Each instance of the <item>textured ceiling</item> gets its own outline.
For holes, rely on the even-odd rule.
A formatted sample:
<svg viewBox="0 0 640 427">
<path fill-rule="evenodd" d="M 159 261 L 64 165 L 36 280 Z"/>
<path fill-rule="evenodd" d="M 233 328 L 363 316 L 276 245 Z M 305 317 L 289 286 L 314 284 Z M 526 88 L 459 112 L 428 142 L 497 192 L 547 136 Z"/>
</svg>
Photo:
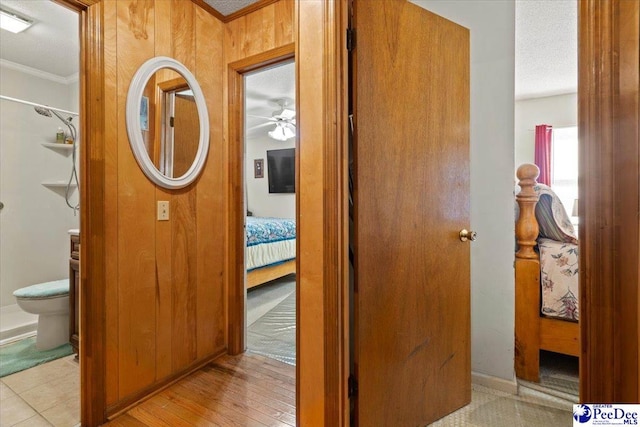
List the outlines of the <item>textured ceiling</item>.
<svg viewBox="0 0 640 427">
<path fill-rule="evenodd" d="M 203 0 L 208 4 L 225 16 L 229 15 L 247 6 L 257 2 L 259 0 Z"/>
<path fill-rule="evenodd" d="M 515 93 L 516 99 L 522 99 L 577 92 L 577 0 L 517 0 L 516 5 L 516 48 Z"/>
<path fill-rule="evenodd" d="M 295 66 L 293 62 L 289 63 L 258 71 L 245 76 L 245 106 L 246 118 L 245 116 L 246 131 L 245 136 L 249 139 L 259 137 L 267 134 L 267 132 L 273 130 L 275 126 L 268 126 L 252 129 L 253 127 L 268 121 L 263 118 L 253 116 L 271 117 L 275 111 L 280 110 L 277 100 L 285 98 L 292 104 L 286 107 L 295 111 Z"/>
<path fill-rule="evenodd" d="M 33 20 L 34 24 L 29 28 L 21 33 L 16 34 L 0 29 L 0 58 L 12 62 L 50 73 L 62 78 L 69 78 L 78 73 L 79 61 L 78 14 L 51 1 L 33 0 L 0 0 L 0 7 L 8 9 Z"/>
</svg>

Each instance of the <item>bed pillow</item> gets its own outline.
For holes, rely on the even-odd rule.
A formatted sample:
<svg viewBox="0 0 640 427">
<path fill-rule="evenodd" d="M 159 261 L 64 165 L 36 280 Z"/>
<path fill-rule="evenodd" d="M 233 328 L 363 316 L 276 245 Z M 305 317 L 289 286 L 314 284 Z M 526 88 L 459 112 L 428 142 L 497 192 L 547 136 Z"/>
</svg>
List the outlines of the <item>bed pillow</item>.
<svg viewBox="0 0 640 427">
<path fill-rule="evenodd" d="M 539 196 L 539 200 L 536 205 L 535 214 L 539 225 L 540 233 L 540 237 L 546 238 L 560 242 L 572 243 L 577 244 L 578 242 L 573 226 L 565 209 L 559 198 L 551 188 L 543 184 L 535 184 L 534 189 Z"/>
</svg>

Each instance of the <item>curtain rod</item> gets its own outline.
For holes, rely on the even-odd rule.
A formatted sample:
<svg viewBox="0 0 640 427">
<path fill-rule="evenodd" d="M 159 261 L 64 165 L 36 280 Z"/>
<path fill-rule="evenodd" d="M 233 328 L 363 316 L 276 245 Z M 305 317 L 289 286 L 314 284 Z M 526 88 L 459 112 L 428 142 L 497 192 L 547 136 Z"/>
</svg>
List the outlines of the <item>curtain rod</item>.
<svg viewBox="0 0 640 427">
<path fill-rule="evenodd" d="M 79 116 L 79 114 L 75 112 L 70 111 L 52 107 L 45 105 L 35 103 L 23 100 L 2 95 L 0 95 L 0 99 L 2 99 L 23 104 L 46 109 L 59 112 L 65 114 L 73 115 L 75 116 Z"/>
</svg>

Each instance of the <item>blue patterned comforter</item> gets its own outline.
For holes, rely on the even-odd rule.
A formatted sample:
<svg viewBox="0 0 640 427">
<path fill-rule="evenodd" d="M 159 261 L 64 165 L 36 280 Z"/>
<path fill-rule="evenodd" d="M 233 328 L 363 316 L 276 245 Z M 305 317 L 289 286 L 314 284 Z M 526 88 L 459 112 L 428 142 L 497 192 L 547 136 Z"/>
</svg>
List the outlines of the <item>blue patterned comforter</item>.
<svg viewBox="0 0 640 427">
<path fill-rule="evenodd" d="M 252 246 L 264 243 L 268 243 L 294 239 L 296 238 L 296 225 L 295 220 L 291 219 L 252 217 L 246 217 L 246 224 L 247 246 Z"/>
</svg>

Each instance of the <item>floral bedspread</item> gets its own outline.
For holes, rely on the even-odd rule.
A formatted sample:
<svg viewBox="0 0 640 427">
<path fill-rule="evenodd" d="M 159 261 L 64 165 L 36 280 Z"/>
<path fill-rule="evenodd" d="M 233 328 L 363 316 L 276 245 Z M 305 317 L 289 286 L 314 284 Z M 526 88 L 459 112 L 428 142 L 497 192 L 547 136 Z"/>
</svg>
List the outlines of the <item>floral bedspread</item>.
<svg viewBox="0 0 640 427">
<path fill-rule="evenodd" d="M 565 243 L 543 238 L 539 238 L 538 243 L 540 254 L 541 271 L 542 303 L 541 311 L 544 316 L 576 321 L 579 321 L 578 292 L 579 285 L 578 276 L 579 271 L 578 264 L 578 246 L 572 243 Z"/>
<path fill-rule="evenodd" d="M 291 219 L 256 217 L 246 217 L 246 224 L 247 246 L 251 246 L 266 243 L 282 241 L 296 238 L 296 225 L 295 220 Z"/>
</svg>

